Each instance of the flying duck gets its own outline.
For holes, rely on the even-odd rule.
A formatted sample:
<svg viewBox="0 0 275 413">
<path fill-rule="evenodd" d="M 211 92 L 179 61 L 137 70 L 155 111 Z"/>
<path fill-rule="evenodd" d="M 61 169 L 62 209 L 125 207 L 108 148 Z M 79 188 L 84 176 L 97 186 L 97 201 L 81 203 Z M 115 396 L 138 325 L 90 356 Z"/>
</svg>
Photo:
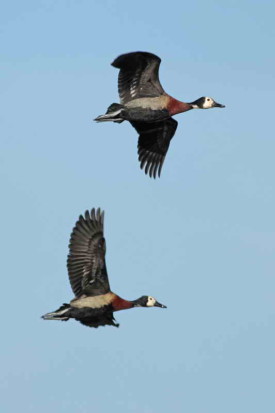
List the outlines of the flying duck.
<svg viewBox="0 0 275 413">
<path fill-rule="evenodd" d="M 207 109 L 216 107 L 223 108 L 225 106 L 216 102 L 211 97 L 202 97 L 190 103 L 182 102 L 168 95 L 164 90 L 159 80 L 159 68 L 161 60 L 158 56 L 147 52 L 133 52 L 121 55 L 114 60 L 112 66 L 119 69 L 118 84 L 118 88 L 120 99 L 120 104 L 114 103 L 108 107 L 106 114 L 99 116 L 94 120 L 98 122 L 111 121 L 120 123 L 125 120 L 129 121 L 136 130 L 139 135 L 138 146 L 138 154 L 141 168 L 151 177 L 160 176 L 161 171 L 170 142 L 176 131 L 178 123 L 171 116 L 194 109 Z"/>
<path fill-rule="evenodd" d="M 80 215 L 79 219 L 76 223 L 71 234 L 68 254 L 67 265 L 70 283 L 75 296 L 68 304 L 63 304 L 58 310 L 46 314 L 41 317 L 45 320 L 58 320 L 67 321 L 72 318 L 87 326 L 96 328 L 100 326 L 110 325 L 116 327 L 120 326 L 115 321 L 113 314 L 116 311 L 129 309 L 135 307 L 157 307 L 166 308 L 166 306 L 160 303 L 154 298 L 150 296 L 144 296 L 132 301 L 126 300 L 111 291 L 109 283 L 105 260 L 106 247 L 103 230 L 104 216 L 104 212 L 99 209 L 90 211 L 86 211 L 84 216 Z"/>
</svg>

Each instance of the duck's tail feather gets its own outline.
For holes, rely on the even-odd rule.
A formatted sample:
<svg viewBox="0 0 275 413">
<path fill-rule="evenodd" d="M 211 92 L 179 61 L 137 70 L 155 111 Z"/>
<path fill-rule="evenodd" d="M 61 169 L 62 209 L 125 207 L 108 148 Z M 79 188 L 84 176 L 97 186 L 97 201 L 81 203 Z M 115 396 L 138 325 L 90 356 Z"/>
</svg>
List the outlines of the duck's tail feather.
<svg viewBox="0 0 275 413">
<path fill-rule="evenodd" d="M 123 122 L 124 120 L 121 116 L 121 112 L 124 107 L 123 105 L 116 103 L 112 103 L 108 108 L 106 114 L 102 115 L 100 115 L 96 118 L 94 120 L 98 122 L 103 122 L 110 121 L 114 122 L 119 123 Z"/>
<path fill-rule="evenodd" d="M 68 304 L 63 304 L 59 309 L 53 312 L 47 313 L 41 317 L 45 320 L 60 320 L 65 321 L 69 320 L 70 316 L 69 315 L 70 305 Z"/>
</svg>

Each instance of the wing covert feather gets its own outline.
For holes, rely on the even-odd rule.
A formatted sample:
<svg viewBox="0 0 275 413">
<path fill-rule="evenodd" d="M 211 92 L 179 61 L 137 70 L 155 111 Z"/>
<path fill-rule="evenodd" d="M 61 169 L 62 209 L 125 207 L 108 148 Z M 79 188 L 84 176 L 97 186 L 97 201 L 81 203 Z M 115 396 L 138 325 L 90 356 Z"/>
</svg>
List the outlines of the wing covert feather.
<svg viewBox="0 0 275 413">
<path fill-rule="evenodd" d="M 165 93 L 164 89 L 163 89 L 159 80 L 159 68 L 161 61 L 159 57 L 151 53 L 145 52 L 134 52 L 121 55 L 115 59 L 111 65 L 119 69 L 120 69 L 118 79 L 118 87 L 121 103 L 124 104 L 129 101 L 137 98 L 148 97 L 156 97 Z"/>
</svg>

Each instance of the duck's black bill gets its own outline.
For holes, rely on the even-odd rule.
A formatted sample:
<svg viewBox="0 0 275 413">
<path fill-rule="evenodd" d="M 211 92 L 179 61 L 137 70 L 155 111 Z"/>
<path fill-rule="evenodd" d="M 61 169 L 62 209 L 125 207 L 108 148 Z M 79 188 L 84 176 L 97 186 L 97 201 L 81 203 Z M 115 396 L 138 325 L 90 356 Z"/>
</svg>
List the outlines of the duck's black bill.
<svg viewBox="0 0 275 413">
<path fill-rule="evenodd" d="M 224 108 L 225 106 L 225 105 L 215 102 L 214 105 L 214 107 Z"/>
<path fill-rule="evenodd" d="M 156 301 L 154 305 L 154 306 L 162 308 L 166 308 L 168 307 Z"/>
</svg>

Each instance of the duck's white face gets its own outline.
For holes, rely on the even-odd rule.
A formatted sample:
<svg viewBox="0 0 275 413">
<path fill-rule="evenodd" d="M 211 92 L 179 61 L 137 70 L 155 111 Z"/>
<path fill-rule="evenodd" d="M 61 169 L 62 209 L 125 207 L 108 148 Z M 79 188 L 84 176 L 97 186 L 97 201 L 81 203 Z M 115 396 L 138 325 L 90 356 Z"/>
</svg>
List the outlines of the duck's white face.
<svg viewBox="0 0 275 413">
<path fill-rule="evenodd" d="M 224 108 L 225 106 L 225 105 L 218 103 L 213 99 L 210 97 L 206 97 L 205 96 L 204 101 L 201 107 L 203 109 L 207 109 L 216 107 L 220 108 Z"/>
<path fill-rule="evenodd" d="M 216 106 L 216 102 L 210 97 L 205 97 L 204 103 L 202 104 L 202 108 L 204 109 L 208 109 Z"/>
<path fill-rule="evenodd" d="M 156 299 L 150 296 L 149 295 L 147 301 L 146 306 L 149 307 L 155 306 L 155 304 L 157 301 Z"/>
<path fill-rule="evenodd" d="M 224 108 L 225 106 L 216 102 L 213 98 L 209 97 L 202 97 L 191 103 L 190 104 L 193 109 L 207 109 L 217 107 Z"/>
</svg>

